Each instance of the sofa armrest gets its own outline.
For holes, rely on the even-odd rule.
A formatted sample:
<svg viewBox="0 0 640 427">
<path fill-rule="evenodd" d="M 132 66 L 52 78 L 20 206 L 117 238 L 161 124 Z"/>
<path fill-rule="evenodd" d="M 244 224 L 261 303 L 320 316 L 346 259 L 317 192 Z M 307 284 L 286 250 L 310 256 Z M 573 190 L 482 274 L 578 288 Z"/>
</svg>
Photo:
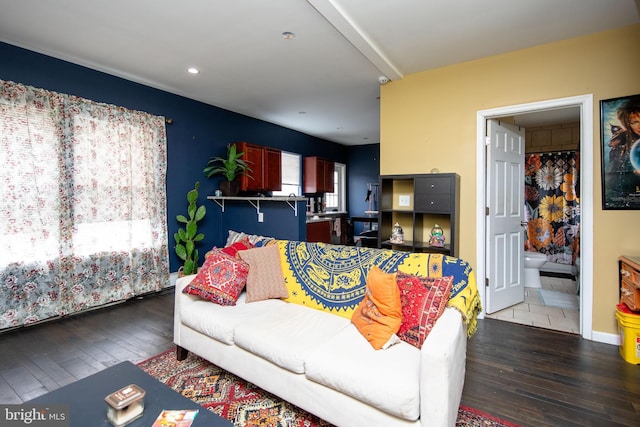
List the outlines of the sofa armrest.
<svg viewBox="0 0 640 427">
<path fill-rule="evenodd" d="M 174 342 L 176 345 L 181 346 L 180 332 L 181 330 L 180 303 L 186 298 L 189 298 L 189 296 L 182 293 L 183 289 L 195 278 L 195 274 L 192 275 L 184 276 L 177 279 L 174 292 Z"/>
<path fill-rule="evenodd" d="M 422 346 L 421 353 L 420 386 L 420 404 L 422 425 L 455 426 L 464 383 L 465 372 L 467 336 L 461 314 L 453 308 L 447 308 L 438 320 Z"/>
</svg>

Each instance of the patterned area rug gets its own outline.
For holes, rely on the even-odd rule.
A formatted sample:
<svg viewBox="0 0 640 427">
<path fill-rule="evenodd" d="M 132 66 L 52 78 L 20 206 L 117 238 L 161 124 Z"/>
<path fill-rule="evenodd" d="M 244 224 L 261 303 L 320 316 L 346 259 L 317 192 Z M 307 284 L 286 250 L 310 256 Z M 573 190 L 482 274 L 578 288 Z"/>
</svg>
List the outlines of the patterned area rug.
<svg viewBox="0 0 640 427">
<path fill-rule="evenodd" d="M 201 358 L 190 353 L 187 359 L 180 362 L 176 360 L 175 351 L 170 350 L 138 364 L 139 367 L 154 377 L 207 409 L 232 422 L 238 427 L 330 427 L 330 424 L 316 417 L 238 377 L 231 374 Z M 456 426 L 489 427 L 516 427 L 518 426 L 469 407 L 460 406 Z"/>
</svg>

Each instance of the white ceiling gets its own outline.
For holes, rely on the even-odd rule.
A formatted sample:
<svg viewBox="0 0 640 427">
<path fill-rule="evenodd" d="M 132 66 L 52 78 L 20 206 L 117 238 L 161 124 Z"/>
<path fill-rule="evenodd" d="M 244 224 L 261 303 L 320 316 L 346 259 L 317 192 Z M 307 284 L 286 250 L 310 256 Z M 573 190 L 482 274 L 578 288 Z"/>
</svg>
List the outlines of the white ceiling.
<svg viewBox="0 0 640 427">
<path fill-rule="evenodd" d="M 640 22 L 638 0 L 211 0 L 0 0 L 0 40 L 170 92 L 346 145 L 379 143 L 379 76 L 397 80 L 408 74 L 633 24 Z M 187 74 L 187 67 L 197 67 L 201 72 L 196 75 Z M 280 35 L 288 31 L 296 35 L 288 41 Z"/>
</svg>

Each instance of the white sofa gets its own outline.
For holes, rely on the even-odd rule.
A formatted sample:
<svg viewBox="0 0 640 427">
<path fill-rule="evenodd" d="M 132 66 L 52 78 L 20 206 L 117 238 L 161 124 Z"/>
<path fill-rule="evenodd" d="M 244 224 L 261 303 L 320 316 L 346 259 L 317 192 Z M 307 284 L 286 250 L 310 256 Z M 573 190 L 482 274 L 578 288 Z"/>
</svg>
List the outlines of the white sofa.
<svg viewBox="0 0 640 427">
<path fill-rule="evenodd" d="M 246 303 L 244 292 L 234 306 L 221 306 L 181 291 L 195 276 L 178 278 L 175 290 L 174 338 L 178 359 L 184 359 L 190 351 L 226 370 L 337 426 L 454 426 L 464 384 L 467 332 L 463 317 L 457 309 L 447 307 L 420 349 L 403 342 L 384 350 L 375 350 L 347 318 L 277 299 Z"/>
</svg>

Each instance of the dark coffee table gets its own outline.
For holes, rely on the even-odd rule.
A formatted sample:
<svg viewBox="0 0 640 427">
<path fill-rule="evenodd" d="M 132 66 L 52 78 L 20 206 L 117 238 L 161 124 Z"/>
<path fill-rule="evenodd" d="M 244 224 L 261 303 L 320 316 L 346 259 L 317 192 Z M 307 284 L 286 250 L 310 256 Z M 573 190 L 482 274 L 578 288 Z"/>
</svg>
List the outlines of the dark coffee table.
<svg viewBox="0 0 640 427">
<path fill-rule="evenodd" d="M 150 427 L 163 409 L 199 409 L 199 413 L 191 427 L 233 427 L 232 423 L 184 397 L 148 374 L 130 362 L 122 362 L 88 377 L 62 387 L 25 403 L 25 404 L 52 405 L 60 404 L 69 405 L 69 419 L 71 427 L 111 427 L 107 417 L 107 405 L 104 398 L 111 393 L 131 384 L 135 384 L 146 391 L 143 416 L 127 425 L 127 427 Z"/>
</svg>

